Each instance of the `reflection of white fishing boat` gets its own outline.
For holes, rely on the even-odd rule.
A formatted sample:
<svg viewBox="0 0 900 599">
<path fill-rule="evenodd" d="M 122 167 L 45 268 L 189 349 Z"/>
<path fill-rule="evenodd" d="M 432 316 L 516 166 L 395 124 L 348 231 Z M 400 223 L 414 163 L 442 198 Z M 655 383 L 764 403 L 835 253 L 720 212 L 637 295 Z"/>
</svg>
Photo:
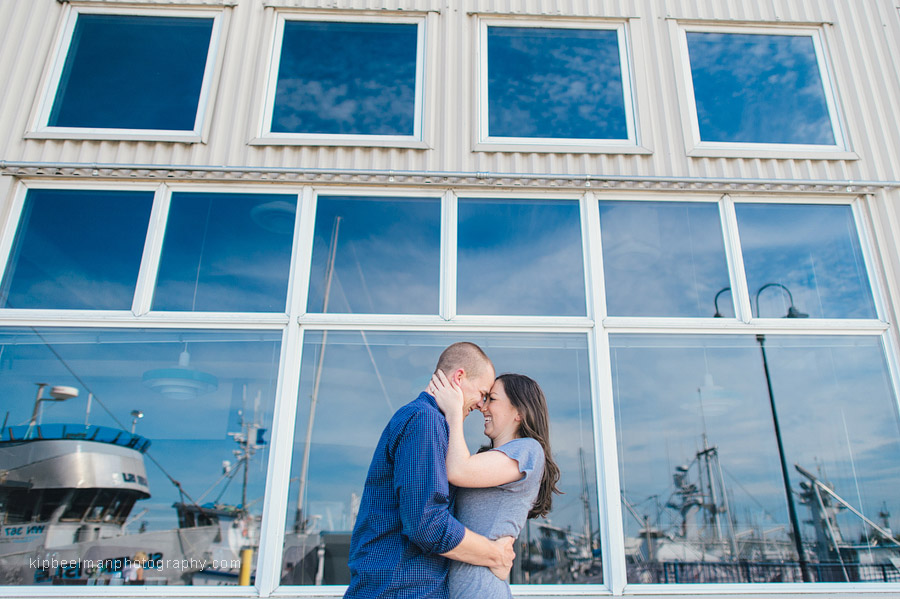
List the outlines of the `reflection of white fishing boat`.
<svg viewBox="0 0 900 599">
<path fill-rule="evenodd" d="M 3 524 L 0 540 L 0 583 L 11 584 L 107 582 L 120 579 L 125 562 L 143 551 L 151 562 L 170 560 L 172 567 L 148 568 L 144 580 L 149 584 L 167 584 L 184 582 L 191 569 L 189 548 L 210 548 L 222 538 L 219 522 L 211 522 L 173 530 L 127 534 L 128 519 L 136 502 L 150 497 L 143 456 L 151 444 L 146 438 L 120 430 L 97 426 L 47 424 L 6 427 L 0 434 L 0 514 Z"/>
</svg>

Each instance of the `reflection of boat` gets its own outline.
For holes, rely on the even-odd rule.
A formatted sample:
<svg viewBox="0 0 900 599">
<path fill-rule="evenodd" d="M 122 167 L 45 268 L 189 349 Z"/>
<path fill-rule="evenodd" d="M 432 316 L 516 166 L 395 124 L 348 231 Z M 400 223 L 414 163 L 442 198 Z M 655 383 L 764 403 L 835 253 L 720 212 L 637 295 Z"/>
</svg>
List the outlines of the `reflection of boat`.
<svg viewBox="0 0 900 599">
<path fill-rule="evenodd" d="M 0 517 L 4 523 L 0 540 L 0 583 L 9 584 L 108 582 L 119 578 L 126 563 L 142 550 L 151 562 L 162 560 L 185 560 L 185 547 L 210 547 L 221 536 L 219 526 L 213 523 L 167 531 L 126 534 L 128 518 L 136 502 L 150 497 L 143 457 L 151 442 L 138 435 L 107 427 L 59 424 L 6 427 L 0 435 Z M 148 568 L 145 579 L 148 584 L 165 584 L 183 581 L 189 568 Z"/>
<path fill-rule="evenodd" d="M 710 447 L 704 434 L 703 447 L 689 464 L 676 467 L 673 479 L 674 487 L 665 506 L 669 513 L 658 508 L 655 524 L 623 495 L 622 502 L 628 512 L 641 526 L 637 536 L 626 539 L 628 577 L 631 582 L 654 583 L 742 582 L 799 582 L 803 580 L 802 568 L 784 524 L 764 530 L 756 523 L 750 522 L 740 527 L 729 503 L 730 491 L 726 486 L 716 447 Z M 890 531 L 886 509 L 879 515 L 885 520 L 878 526 L 837 494 L 831 486 L 797 465 L 795 469 L 810 481 L 800 483 L 799 502 L 809 509 L 816 540 L 803 538 L 810 581 L 822 582 L 869 581 L 900 582 L 900 541 Z M 856 544 L 846 542 L 841 533 L 836 516 L 839 510 L 848 510 L 863 522 L 863 538 Z M 663 515 L 673 515 L 671 527 L 662 526 Z"/>
</svg>

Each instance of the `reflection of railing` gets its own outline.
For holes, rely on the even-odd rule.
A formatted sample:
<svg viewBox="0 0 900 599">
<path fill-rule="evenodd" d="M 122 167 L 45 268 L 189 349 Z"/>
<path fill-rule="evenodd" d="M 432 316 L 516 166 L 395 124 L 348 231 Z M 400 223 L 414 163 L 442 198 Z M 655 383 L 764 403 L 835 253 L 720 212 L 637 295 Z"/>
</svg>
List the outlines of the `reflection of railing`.
<svg viewBox="0 0 900 599">
<path fill-rule="evenodd" d="M 628 580 L 635 583 L 666 584 L 691 583 L 754 583 L 777 582 L 804 582 L 804 576 L 799 562 L 761 562 L 740 561 L 736 562 L 653 562 L 628 565 Z M 900 571 L 891 563 L 871 564 L 808 563 L 806 566 L 813 582 L 847 582 L 849 577 L 849 582 L 900 582 Z"/>
<path fill-rule="evenodd" d="M 130 433 L 124 430 L 101 426 L 86 426 L 82 424 L 45 424 L 32 427 L 25 425 L 6 427 L 0 434 L 0 442 L 31 442 L 41 440 L 82 440 L 110 444 L 133 449 L 141 453 L 145 453 L 151 445 L 151 441 L 142 436 Z"/>
</svg>

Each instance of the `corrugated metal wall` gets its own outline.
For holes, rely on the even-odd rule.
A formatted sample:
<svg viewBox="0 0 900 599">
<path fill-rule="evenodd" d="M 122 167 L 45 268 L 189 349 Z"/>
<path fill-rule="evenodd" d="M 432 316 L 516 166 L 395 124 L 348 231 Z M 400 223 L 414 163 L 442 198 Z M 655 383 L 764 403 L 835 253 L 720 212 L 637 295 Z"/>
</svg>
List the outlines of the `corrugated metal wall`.
<svg viewBox="0 0 900 599">
<path fill-rule="evenodd" d="M 224 23 L 225 48 L 220 80 L 211 100 L 211 119 L 207 144 L 23 139 L 39 98 L 43 74 L 50 63 L 66 4 L 55 0 L 4 0 L 0 5 L 0 149 L 0 160 L 81 163 L 132 163 L 450 171 L 735 178 L 859 180 L 895 180 L 900 178 L 900 134 L 895 120 L 900 108 L 900 17 L 894 0 L 772 0 L 764 2 L 741 0 L 355 0 L 244 0 L 229 2 L 207 0 L 130 2 L 135 5 L 220 7 L 231 15 Z M 429 149 L 249 145 L 257 126 L 276 9 L 291 10 L 347 10 L 394 14 L 407 10 L 427 15 L 426 112 L 424 128 Z M 478 14 L 540 19 L 571 17 L 588 19 L 627 18 L 631 39 L 638 119 L 649 154 L 619 154 L 474 152 L 475 66 Z M 736 158 L 688 158 L 682 130 L 682 105 L 676 85 L 672 20 L 682 20 L 772 24 L 822 24 L 850 144 L 859 160 Z M 94 1 L 81 4 L 109 6 L 123 3 Z"/>
</svg>

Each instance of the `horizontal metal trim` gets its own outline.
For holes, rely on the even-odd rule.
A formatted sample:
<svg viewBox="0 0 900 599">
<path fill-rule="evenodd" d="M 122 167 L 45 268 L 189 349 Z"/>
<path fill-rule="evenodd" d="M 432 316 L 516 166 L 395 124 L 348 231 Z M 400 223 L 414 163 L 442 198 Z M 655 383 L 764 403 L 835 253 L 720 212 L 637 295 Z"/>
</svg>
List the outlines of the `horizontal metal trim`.
<svg viewBox="0 0 900 599">
<path fill-rule="evenodd" d="M 470 185 L 524 185 L 536 187 L 569 187 L 611 189 L 633 187 L 643 189 L 741 191 L 852 193 L 867 193 L 879 189 L 900 187 L 900 180 L 850 180 L 702 177 L 594 174 L 530 173 L 323 168 L 307 167 L 231 166 L 122 163 L 84 163 L 17 161 L 0 160 L 0 174 L 21 177 L 62 177 L 76 179 L 90 178 L 105 179 L 252 181 L 336 183 L 367 183 L 407 185 L 463 186 Z"/>
</svg>

